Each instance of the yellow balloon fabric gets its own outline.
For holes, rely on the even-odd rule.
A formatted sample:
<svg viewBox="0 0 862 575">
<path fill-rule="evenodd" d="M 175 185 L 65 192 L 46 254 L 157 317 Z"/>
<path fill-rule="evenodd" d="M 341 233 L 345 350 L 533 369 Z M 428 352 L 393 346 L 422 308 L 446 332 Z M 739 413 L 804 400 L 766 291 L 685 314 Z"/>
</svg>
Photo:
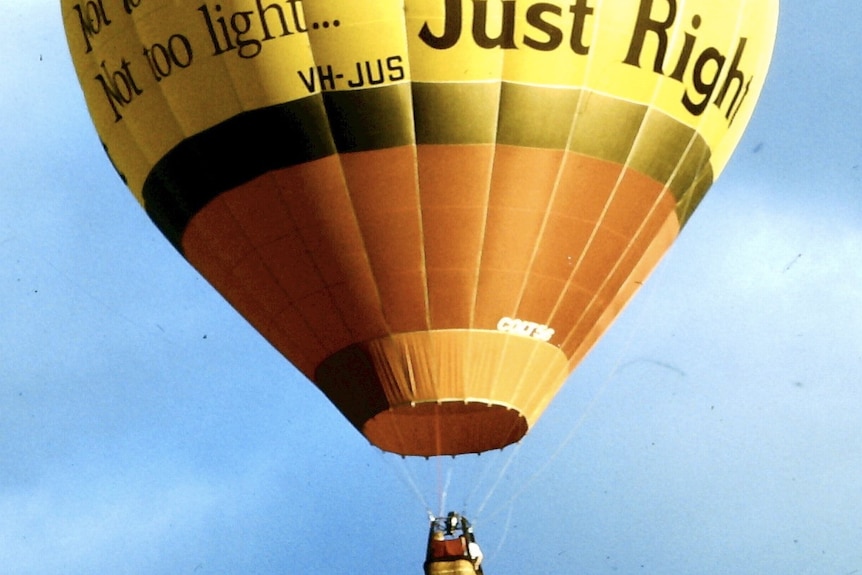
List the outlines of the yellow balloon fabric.
<svg viewBox="0 0 862 575">
<path fill-rule="evenodd" d="M 520 439 L 661 258 L 729 158 L 750 117 L 766 77 L 777 24 L 778 0 L 368 0 L 61 0 L 69 46 L 95 126 L 112 162 L 154 222 L 190 263 L 280 351 L 325 393 L 355 427 L 381 449 L 407 455 L 459 454 L 501 448 Z"/>
</svg>

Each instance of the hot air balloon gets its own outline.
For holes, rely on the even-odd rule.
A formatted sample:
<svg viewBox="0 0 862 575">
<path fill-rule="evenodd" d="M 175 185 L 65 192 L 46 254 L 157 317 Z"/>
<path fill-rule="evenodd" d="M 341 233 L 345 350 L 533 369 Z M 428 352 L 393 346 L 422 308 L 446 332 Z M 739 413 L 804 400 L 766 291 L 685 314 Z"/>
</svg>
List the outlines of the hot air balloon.
<svg viewBox="0 0 862 575">
<path fill-rule="evenodd" d="M 765 79 L 777 24 L 778 0 L 369 0 L 61 0 L 70 50 L 96 130 L 115 168 L 156 225 L 183 256 L 297 368 L 311 380 L 371 443 L 389 452 L 422 456 L 483 452 L 521 440 L 567 378 L 655 267 L 726 163 L 748 122 Z"/>
</svg>

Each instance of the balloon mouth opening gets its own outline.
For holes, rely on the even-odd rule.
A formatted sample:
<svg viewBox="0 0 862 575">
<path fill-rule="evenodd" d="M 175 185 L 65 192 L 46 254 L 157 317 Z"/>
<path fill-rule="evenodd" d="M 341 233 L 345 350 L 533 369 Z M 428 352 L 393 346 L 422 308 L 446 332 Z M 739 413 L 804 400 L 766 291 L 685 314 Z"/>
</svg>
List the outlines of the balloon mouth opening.
<svg viewBox="0 0 862 575">
<path fill-rule="evenodd" d="M 434 330 L 389 335 L 347 347 L 333 354 L 318 366 L 314 381 L 339 410 L 372 444 L 385 451 L 407 456 L 459 455 L 501 449 L 520 440 L 534 423 L 568 374 L 567 358 L 559 348 L 545 341 L 492 330 Z"/>
<path fill-rule="evenodd" d="M 413 403 L 395 406 L 378 414 L 364 424 L 361 431 L 369 441 L 382 450 L 406 456 L 421 456 L 456 455 L 500 449 L 518 441 L 528 432 L 528 422 L 520 412 L 507 406 L 475 400 L 454 400 Z"/>
</svg>

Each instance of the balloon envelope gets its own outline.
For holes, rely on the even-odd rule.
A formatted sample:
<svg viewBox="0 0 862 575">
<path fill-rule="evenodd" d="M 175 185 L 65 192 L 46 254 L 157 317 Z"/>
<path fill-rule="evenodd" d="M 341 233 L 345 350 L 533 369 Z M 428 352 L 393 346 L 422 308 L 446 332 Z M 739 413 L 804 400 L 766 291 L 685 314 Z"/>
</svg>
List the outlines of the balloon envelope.
<svg viewBox="0 0 862 575">
<path fill-rule="evenodd" d="M 372 443 L 385 450 L 408 455 L 456 454 L 499 448 L 519 440 L 535 422 L 567 377 L 650 273 L 726 163 L 749 118 L 765 78 L 776 29 L 778 0 L 581 0 L 534 2 L 523 0 L 230 0 L 190 2 L 163 0 L 61 0 L 69 45 L 95 126 L 114 165 L 157 226 L 193 266 L 280 351 L 319 388 Z"/>
</svg>

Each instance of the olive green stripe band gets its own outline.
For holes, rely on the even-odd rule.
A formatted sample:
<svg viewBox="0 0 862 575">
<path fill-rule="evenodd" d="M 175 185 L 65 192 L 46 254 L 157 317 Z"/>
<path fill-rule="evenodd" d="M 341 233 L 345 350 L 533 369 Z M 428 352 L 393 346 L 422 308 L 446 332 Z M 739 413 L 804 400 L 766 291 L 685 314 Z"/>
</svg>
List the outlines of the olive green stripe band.
<svg viewBox="0 0 862 575">
<path fill-rule="evenodd" d="M 155 165 L 144 184 L 143 197 L 148 214 L 179 250 L 184 229 L 193 216 L 216 196 L 268 172 L 339 153 L 383 149 L 416 144 L 501 144 L 549 149 L 564 149 L 628 166 L 660 182 L 665 182 L 678 200 L 680 222 L 685 221 L 713 180 L 708 147 L 694 131 L 647 107 L 580 90 L 502 83 L 416 83 L 391 85 L 374 89 L 318 94 L 287 103 L 246 112 L 182 141 Z"/>
<path fill-rule="evenodd" d="M 712 183 L 711 153 L 704 140 L 693 130 L 658 111 L 642 105 L 583 90 L 504 83 L 450 84 L 442 83 L 414 83 L 412 91 L 416 113 L 417 142 L 421 144 L 494 143 L 550 149 L 562 149 L 628 166 L 668 186 L 680 204 L 680 220 L 684 221 Z"/>
</svg>

